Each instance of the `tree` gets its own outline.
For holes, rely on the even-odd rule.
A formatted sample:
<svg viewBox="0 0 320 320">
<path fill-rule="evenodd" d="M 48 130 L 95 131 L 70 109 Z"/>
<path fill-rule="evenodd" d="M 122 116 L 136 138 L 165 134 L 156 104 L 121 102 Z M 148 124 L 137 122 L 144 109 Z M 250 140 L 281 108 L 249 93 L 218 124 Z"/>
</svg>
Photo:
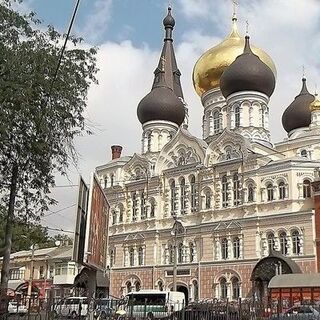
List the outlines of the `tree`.
<svg viewBox="0 0 320 320">
<path fill-rule="evenodd" d="M 0 177 L 0 191 L 2 196 L 1 203 L 6 209 L 6 225 L 1 278 L 1 294 L 6 293 L 8 277 L 12 235 L 12 223 L 17 215 L 21 221 L 35 220 L 55 202 L 50 196 L 50 187 L 54 185 L 54 174 L 58 172 L 65 174 L 70 161 L 76 162 L 76 154 L 73 141 L 76 136 L 88 132 L 83 114 L 87 101 L 87 95 L 90 84 L 96 82 L 96 49 L 81 47 L 81 39 L 72 37 L 72 45 L 65 52 L 61 61 L 59 72 L 56 72 L 61 50 L 61 43 L 64 37 L 51 26 L 44 28 L 36 18 L 34 13 L 23 15 L 12 8 L 10 0 L 6 0 L 0 4 Z"/>
</svg>

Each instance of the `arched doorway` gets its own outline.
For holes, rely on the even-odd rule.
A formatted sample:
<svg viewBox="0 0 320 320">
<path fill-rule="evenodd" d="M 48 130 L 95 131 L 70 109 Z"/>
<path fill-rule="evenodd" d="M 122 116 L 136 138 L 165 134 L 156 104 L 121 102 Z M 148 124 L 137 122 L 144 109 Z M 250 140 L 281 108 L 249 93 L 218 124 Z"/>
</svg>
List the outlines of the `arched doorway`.
<svg viewBox="0 0 320 320">
<path fill-rule="evenodd" d="M 299 267 L 294 261 L 277 251 L 271 251 L 268 257 L 260 259 L 254 268 L 251 275 L 252 287 L 252 297 L 257 301 L 266 301 L 268 296 L 268 285 L 270 281 L 275 275 L 279 274 L 283 274 L 302 273 Z"/>
<path fill-rule="evenodd" d="M 188 302 L 189 296 L 188 288 L 186 286 L 182 285 L 177 285 L 177 291 L 184 293 L 185 297 L 185 303 L 187 306 Z"/>
</svg>

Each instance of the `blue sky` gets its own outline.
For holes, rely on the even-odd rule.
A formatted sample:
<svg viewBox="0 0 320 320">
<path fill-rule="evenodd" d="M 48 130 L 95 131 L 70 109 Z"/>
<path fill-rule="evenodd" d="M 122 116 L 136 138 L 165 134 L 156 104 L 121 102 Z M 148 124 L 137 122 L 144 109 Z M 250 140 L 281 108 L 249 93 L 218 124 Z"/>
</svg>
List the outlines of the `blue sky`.
<svg viewBox="0 0 320 320">
<path fill-rule="evenodd" d="M 130 155 L 141 150 L 141 126 L 136 115 L 136 109 L 139 102 L 150 90 L 153 78 L 153 72 L 158 61 L 163 40 L 163 31 L 162 20 L 165 15 L 168 1 L 154 0 L 81 0 L 79 13 L 73 31 L 84 38 L 87 44 L 99 46 L 97 61 L 100 71 L 98 75 L 100 85 L 91 87 L 88 99 L 88 106 L 85 116 L 94 128 L 94 136 L 76 139 L 76 144 L 79 155 L 79 166 L 70 168 L 69 180 L 57 179 L 57 185 L 70 185 L 77 184 L 79 172 L 88 182 L 90 173 L 96 166 L 106 163 L 111 157 L 110 147 L 113 143 L 123 145 L 123 155 Z M 313 93 L 316 83 L 320 86 L 319 60 L 320 44 L 320 11 L 319 0 L 239 0 L 238 14 L 240 31 L 244 34 L 245 21 L 249 20 L 249 30 L 252 43 L 264 49 L 274 60 L 278 73 L 276 88 L 270 102 L 270 129 L 273 142 L 280 141 L 286 137 L 281 122 L 282 113 L 300 91 L 303 64 L 305 66 L 309 89 Z M 232 11 L 232 0 L 175 0 L 171 2 L 176 23 L 174 31 L 175 47 L 178 65 L 182 73 L 181 79 L 185 98 L 189 108 L 189 129 L 192 134 L 201 137 L 201 122 L 203 111 L 200 99 L 195 93 L 192 83 L 192 70 L 195 63 L 202 53 L 220 42 L 230 31 Z M 46 24 L 52 24 L 64 33 L 67 29 L 75 2 L 70 0 L 25 0 L 25 5 L 36 11 Z M 74 207 L 43 219 L 43 223 L 55 227 L 73 228 Z M 76 190 L 70 187 L 53 189 L 53 196 L 61 202 L 53 211 L 62 209 L 75 203 Z"/>
</svg>

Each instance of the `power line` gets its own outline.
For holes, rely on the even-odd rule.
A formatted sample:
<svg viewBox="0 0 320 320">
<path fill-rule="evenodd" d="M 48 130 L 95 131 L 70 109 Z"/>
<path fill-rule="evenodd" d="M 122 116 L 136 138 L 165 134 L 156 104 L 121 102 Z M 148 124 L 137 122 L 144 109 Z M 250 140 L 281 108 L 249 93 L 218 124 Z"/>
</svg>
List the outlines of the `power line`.
<svg viewBox="0 0 320 320">
<path fill-rule="evenodd" d="M 54 228 L 46 226 L 45 228 L 47 228 L 48 230 L 57 231 L 61 231 L 59 232 L 74 234 L 74 231 L 69 230 L 65 230 L 58 228 Z"/>
<path fill-rule="evenodd" d="M 58 214 L 63 211 L 73 207 L 77 204 L 72 204 L 72 205 L 65 207 L 56 211 L 52 211 L 50 210 L 51 212 L 43 216 L 43 217 L 47 217 L 52 215 L 54 214 Z"/>
</svg>

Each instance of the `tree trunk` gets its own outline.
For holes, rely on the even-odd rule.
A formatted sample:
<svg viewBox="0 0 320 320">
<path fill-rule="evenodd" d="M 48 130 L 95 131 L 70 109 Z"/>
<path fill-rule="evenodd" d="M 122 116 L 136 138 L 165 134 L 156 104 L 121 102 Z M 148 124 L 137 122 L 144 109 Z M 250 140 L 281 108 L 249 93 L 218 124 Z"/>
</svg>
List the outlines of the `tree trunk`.
<svg viewBox="0 0 320 320">
<path fill-rule="evenodd" d="M 1 297 L 5 297 L 7 293 L 8 283 L 9 278 L 10 256 L 12 244 L 12 238 L 13 222 L 14 214 L 15 200 L 17 192 L 18 167 L 19 166 L 14 165 L 12 169 L 12 173 L 10 185 L 10 192 L 9 203 L 6 220 L 5 238 L 4 247 L 4 252 L 1 273 L 1 278 L 0 293 Z"/>
</svg>

